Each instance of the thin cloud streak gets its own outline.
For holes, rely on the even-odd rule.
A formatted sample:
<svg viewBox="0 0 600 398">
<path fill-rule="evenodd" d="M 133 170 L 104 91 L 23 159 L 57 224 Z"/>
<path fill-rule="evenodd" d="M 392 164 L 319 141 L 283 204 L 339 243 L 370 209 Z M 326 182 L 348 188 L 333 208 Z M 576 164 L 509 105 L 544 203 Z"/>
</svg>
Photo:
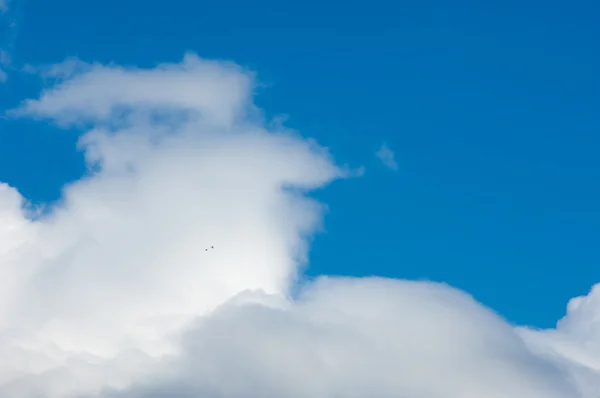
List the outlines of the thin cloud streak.
<svg viewBox="0 0 600 398">
<path fill-rule="evenodd" d="M 397 171 L 398 169 L 398 165 L 395 159 L 395 154 L 387 145 L 383 144 L 376 153 L 376 155 L 381 161 L 385 166 L 392 170 Z"/>
</svg>

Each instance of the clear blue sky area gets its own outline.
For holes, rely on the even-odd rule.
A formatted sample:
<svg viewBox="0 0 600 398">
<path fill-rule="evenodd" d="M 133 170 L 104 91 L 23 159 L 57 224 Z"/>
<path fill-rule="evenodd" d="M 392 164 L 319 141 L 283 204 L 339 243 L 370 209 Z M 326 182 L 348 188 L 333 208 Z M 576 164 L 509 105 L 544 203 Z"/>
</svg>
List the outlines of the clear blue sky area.
<svg viewBox="0 0 600 398">
<path fill-rule="evenodd" d="M 596 1 L 351 1 L 221 1 L 217 2 L 132 0 L 23 0 L 6 16 L 0 32 L 0 46 L 9 49 L 14 65 L 53 63 L 73 55 L 85 60 L 143 66 L 179 61 L 188 49 L 203 57 L 231 59 L 256 71 L 263 84 L 256 101 L 271 115 L 289 114 L 287 125 L 329 147 L 339 162 L 367 168 L 364 177 L 340 182 L 315 195 L 329 204 L 324 231 L 314 240 L 309 274 L 375 275 L 446 282 L 465 290 L 513 322 L 543 327 L 552 326 L 564 313 L 567 299 L 587 292 L 593 283 L 600 281 L 600 252 L 598 243 L 600 220 L 600 50 L 600 3 Z M 0 180 L 17 187 L 27 198 L 40 203 L 56 200 L 64 183 L 77 178 L 84 172 L 81 154 L 75 150 L 76 133 L 54 129 L 39 122 L 0 120 Z M 7 110 L 41 89 L 24 74 L 9 70 L 9 79 L 0 86 L 0 107 Z M 388 170 L 374 155 L 384 141 L 395 152 L 399 171 Z"/>
</svg>

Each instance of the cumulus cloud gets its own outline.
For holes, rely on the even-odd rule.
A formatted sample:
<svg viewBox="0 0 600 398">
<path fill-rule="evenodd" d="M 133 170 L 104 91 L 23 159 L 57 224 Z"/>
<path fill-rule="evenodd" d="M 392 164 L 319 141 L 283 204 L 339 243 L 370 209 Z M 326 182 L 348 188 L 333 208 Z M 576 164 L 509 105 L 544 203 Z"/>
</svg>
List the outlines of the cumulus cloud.
<svg viewBox="0 0 600 398">
<path fill-rule="evenodd" d="M 33 117 L 66 126 L 76 125 L 86 129 L 79 143 L 87 158 L 89 174 L 64 188 L 62 200 L 46 209 L 31 208 L 15 188 L 0 184 L 0 396 L 23 398 L 38 396 L 54 398 L 263 397 L 322 397 L 509 398 L 597 398 L 600 386 L 597 344 L 598 292 L 572 302 L 557 329 L 544 332 L 514 327 L 464 293 L 443 284 L 374 278 L 322 277 L 306 282 L 301 273 L 308 260 L 308 238 L 320 228 L 323 206 L 305 193 L 353 173 L 338 165 L 325 148 L 293 131 L 266 122 L 253 104 L 254 75 L 234 64 L 203 59 L 188 53 L 181 62 L 148 69 L 84 63 L 76 60 L 42 69 L 55 82 L 36 98 L 25 100 L 12 116 Z"/>
<path fill-rule="evenodd" d="M 392 170 L 397 171 L 398 167 L 395 157 L 394 152 L 385 144 L 383 144 L 376 153 L 376 155 L 381 161 L 385 166 Z"/>
<path fill-rule="evenodd" d="M 104 122 L 116 117 L 118 113 L 144 110 L 155 113 L 179 112 L 183 111 L 200 113 L 205 120 L 228 125 L 241 109 L 247 110 L 251 87 L 251 76 L 241 70 L 237 65 L 220 62 L 202 61 L 190 54 L 179 64 L 169 64 L 159 65 L 153 70 L 126 68 L 118 66 L 107 67 L 95 64 L 88 64 L 75 60 L 48 68 L 45 75 L 59 80 L 56 90 L 44 92 L 41 98 L 27 101 L 20 110 L 21 114 L 52 118 L 64 124 L 72 123 L 78 120 L 97 122 Z"/>
</svg>

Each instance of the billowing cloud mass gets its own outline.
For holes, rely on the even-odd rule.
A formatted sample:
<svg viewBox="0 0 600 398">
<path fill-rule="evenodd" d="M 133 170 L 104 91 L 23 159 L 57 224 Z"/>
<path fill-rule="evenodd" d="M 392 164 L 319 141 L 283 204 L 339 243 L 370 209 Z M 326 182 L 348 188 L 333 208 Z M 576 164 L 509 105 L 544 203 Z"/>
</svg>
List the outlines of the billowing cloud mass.
<svg viewBox="0 0 600 398">
<path fill-rule="evenodd" d="M 71 60 L 44 70 L 53 83 L 38 98 L 26 100 L 12 115 L 87 129 L 79 141 L 89 166 L 88 176 L 64 188 L 63 200 L 47 209 L 30 208 L 16 189 L 0 184 L 0 396 L 15 398 L 46 397 L 54 398 L 265 397 L 558 398 L 598 398 L 600 389 L 600 290 L 572 301 L 556 329 L 541 331 L 514 327 L 464 293 L 443 284 L 376 278 L 322 277 L 310 282 L 302 280 L 310 236 L 321 226 L 323 206 L 305 193 L 353 173 L 337 165 L 325 148 L 295 132 L 268 125 L 253 104 L 254 75 L 235 64 L 203 60 L 189 53 L 180 63 L 159 65 L 152 69 L 100 65 Z"/>
</svg>

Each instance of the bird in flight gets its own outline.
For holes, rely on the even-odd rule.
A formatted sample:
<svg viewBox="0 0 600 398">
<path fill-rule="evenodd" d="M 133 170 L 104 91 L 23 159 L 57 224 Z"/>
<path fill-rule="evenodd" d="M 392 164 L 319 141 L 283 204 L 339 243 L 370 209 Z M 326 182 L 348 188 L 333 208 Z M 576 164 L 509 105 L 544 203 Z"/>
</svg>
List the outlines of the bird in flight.
<svg viewBox="0 0 600 398">
<path fill-rule="evenodd" d="M 214 248 L 214 246 L 211 246 L 210 249 L 215 249 Z M 210 250 L 207 248 L 204 250 L 206 251 Z"/>
</svg>

